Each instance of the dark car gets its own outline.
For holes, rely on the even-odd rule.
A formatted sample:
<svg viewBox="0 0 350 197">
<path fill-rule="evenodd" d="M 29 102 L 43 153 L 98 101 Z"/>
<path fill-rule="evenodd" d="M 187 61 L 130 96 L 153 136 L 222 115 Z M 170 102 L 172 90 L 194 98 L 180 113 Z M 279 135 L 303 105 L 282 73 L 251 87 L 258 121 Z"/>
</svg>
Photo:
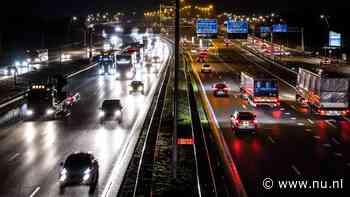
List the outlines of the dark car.
<svg viewBox="0 0 350 197">
<path fill-rule="evenodd" d="M 213 92 L 214 96 L 228 96 L 229 88 L 227 84 L 225 83 L 216 83 L 218 84 L 214 84 L 213 87 Z"/>
<path fill-rule="evenodd" d="M 59 184 L 60 194 L 64 194 L 65 187 L 70 186 L 79 186 L 84 185 L 89 186 L 89 192 L 90 194 L 94 193 L 98 184 L 99 174 L 99 165 L 97 160 L 91 153 L 78 152 L 71 154 L 67 157 L 65 161 L 61 163 L 61 168 L 59 174 Z"/>
<path fill-rule="evenodd" d="M 143 94 L 144 94 L 144 83 L 141 81 L 132 81 L 130 85 L 129 86 L 129 91 L 130 95 L 131 93 L 140 92 Z"/>
<path fill-rule="evenodd" d="M 257 124 L 256 115 L 251 112 L 236 112 L 235 114 L 231 116 L 231 125 L 234 132 L 235 130 L 237 135 L 239 131 L 250 131 L 253 133 L 255 133 L 257 129 Z"/>
<path fill-rule="evenodd" d="M 104 100 L 100 109 L 101 110 L 99 113 L 100 119 L 102 124 L 105 120 L 111 119 L 115 119 L 121 122 L 122 118 L 122 110 L 123 108 L 120 100 L 118 99 L 114 99 L 112 100 Z"/>
<path fill-rule="evenodd" d="M 203 64 L 202 69 L 201 67 L 201 72 L 204 73 L 211 73 L 212 71 L 212 67 L 208 64 Z"/>
</svg>

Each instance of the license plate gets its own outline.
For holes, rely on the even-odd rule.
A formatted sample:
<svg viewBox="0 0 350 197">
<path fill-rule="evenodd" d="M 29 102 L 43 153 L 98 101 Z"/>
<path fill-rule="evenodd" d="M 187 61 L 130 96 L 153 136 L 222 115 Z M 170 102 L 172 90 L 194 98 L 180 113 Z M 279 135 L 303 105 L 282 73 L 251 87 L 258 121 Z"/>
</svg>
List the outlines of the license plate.
<svg viewBox="0 0 350 197">
<path fill-rule="evenodd" d="M 327 111 L 326 114 L 329 115 L 340 115 L 340 112 L 338 111 Z"/>
</svg>

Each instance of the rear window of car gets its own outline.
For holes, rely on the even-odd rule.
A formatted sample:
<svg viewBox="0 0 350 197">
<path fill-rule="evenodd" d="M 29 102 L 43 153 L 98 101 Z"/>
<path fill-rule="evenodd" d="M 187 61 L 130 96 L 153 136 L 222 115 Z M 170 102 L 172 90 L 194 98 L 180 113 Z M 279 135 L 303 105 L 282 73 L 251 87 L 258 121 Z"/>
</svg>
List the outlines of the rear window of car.
<svg viewBox="0 0 350 197">
<path fill-rule="evenodd" d="M 240 112 L 238 115 L 238 119 L 243 120 L 253 120 L 254 119 L 254 115 L 252 113 L 246 112 Z"/>
<path fill-rule="evenodd" d="M 215 87 L 220 89 L 227 88 L 226 84 L 216 84 Z"/>
<path fill-rule="evenodd" d="M 89 155 L 87 154 L 73 154 L 75 155 L 70 155 L 67 159 L 65 163 L 65 167 L 69 168 L 70 169 L 77 169 L 86 167 L 91 165 L 91 159 Z"/>
<path fill-rule="evenodd" d="M 118 100 L 105 100 L 102 105 L 103 110 L 104 109 L 111 108 L 115 108 L 119 106 L 120 105 L 120 101 Z"/>
</svg>

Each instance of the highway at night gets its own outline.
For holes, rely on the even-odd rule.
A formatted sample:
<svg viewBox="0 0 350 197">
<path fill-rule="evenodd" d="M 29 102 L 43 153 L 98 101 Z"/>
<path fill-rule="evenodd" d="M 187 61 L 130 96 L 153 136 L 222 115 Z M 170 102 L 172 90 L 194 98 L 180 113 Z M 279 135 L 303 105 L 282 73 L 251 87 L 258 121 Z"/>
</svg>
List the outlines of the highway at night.
<svg viewBox="0 0 350 197">
<path fill-rule="evenodd" d="M 349 166 L 350 122 L 348 118 L 322 118 L 312 115 L 304 108 L 300 108 L 295 101 L 295 89 L 289 84 L 279 81 L 281 106 L 278 110 L 263 106 L 254 109 L 246 100 L 241 99 L 239 91 L 239 77 L 241 71 L 257 70 L 264 73 L 264 62 L 236 45 L 231 45 L 231 61 L 227 63 L 215 54 L 215 50 L 209 52 L 208 64 L 212 65 L 213 73 L 201 73 L 201 64 L 196 63 L 196 55 L 192 55 L 194 71 L 200 76 L 200 80 L 220 127 L 247 192 L 248 196 L 256 196 L 261 192 L 267 192 L 262 185 L 263 178 L 271 178 L 275 180 L 283 180 L 287 177 L 294 179 L 302 178 L 311 179 L 315 177 L 328 180 L 349 176 L 350 170 Z M 252 111 L 257 115 L 258 129 L 255 136 L 248 133 L 237 136 L 231 127 L 231 121 L 230 116 L 236 111 Z M 214 97 L 213 92 L 213 85 L 219 82 L 226 82 L 230 88 L 229 97 Z M 223 40 L 214 41 L 218 48 L 224 47 Z M 280 79 L 286 78 L 281 74 Z"/>
<path fill-rule="evenodd" d="M 129 87 L 131 80 L 117 80 L 114 75 L 98 75 L 98 66 L 82 73 L 69 80 L 69 90 L 73 92 L 79 92 L 82 100 L 72 108 L 70 117 L 64 120 L 47 120 L 43 119 L 27 121 L 21 121 L 1 129 L 1 161 L 2 165 L 0 173 L 4 180 L 1 185 L 0 196 L 34 196 L 59 196 L 59 181 L 60 163 L 70 154 L 77 151 L 90 152 L 94 154 L 100 164 L 98 189 L 94 196 L 111 196 L 111 183 L 114 190 L 118 190 L 120 184 L 144 120 L 159 81 L 160 77 L 165 71 L 167 59 L 171 54 L 167 44 L 163 42 L 155 45 L 164 49 L 161 53 L 154 47 L 151 52 L 161 56 L 161 68 L 158 73 L 148 73 L 142 70 L 144 61 L 140 63 L 135 77 L 144 81 L 144 94 L 130 94 Z M 122 122 L 110 121 L 101 124 L 99 114 L 103 99 L 120 99 L 124 108 Z M 88 196 L 88 187 L 74 187 L 66 189 L 64 196 Z"/>
</svg>

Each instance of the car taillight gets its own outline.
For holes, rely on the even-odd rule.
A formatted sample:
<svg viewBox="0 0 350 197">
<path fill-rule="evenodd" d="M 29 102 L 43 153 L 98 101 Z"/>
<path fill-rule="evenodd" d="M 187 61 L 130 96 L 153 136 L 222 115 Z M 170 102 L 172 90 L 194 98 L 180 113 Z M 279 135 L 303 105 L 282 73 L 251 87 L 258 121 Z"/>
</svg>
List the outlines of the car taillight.
<svg viewBox="0 0 350 197">
<path fill-rule="evenodd" d="M 253 121 L 254 124 L 257 124 L 257 120 L 255 118 Z"/>
<path fill-rule="evenodd" d="M 340 113 L 343 115 L 347 115 L 349 112 L 349 110 L 344 110 Z"/>
<path fill-rule="evenodd" d="M 228 91 L 230 89 L 228 88 L 224 88 L 224 91 Z"/>
<path fill-rule="evenodd" d="M 325 113 L 325 111 L 323 110 L 318 110 L 318 112 L 322 115 L 326 114 Z"/>
</svg>

